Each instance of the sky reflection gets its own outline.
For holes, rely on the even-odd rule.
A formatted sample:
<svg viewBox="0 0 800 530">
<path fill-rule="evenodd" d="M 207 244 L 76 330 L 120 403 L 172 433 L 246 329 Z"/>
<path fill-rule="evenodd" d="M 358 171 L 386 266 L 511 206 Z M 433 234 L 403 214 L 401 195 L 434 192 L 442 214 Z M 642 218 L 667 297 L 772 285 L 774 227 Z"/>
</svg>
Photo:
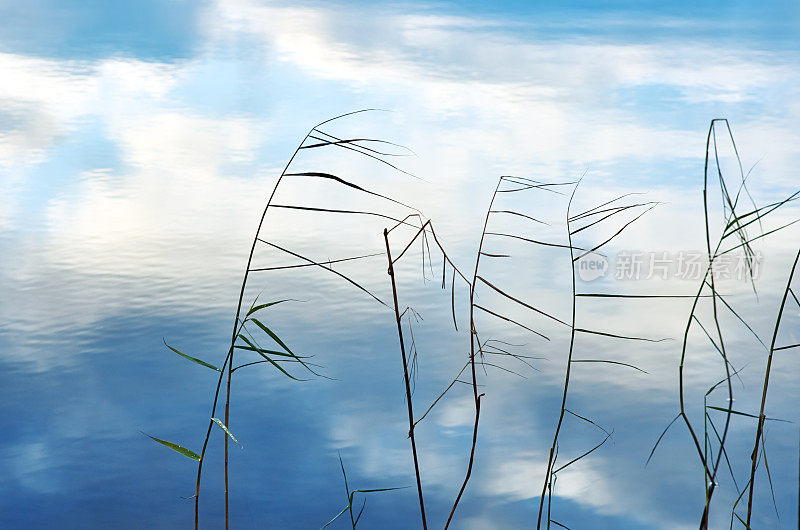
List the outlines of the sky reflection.
<svg viewBox="0 0 800 530">
<path fill-rule="evenodd" d="M 585 174 L 574 203 L 577 210 L 634 191 L 661 203 L 608 250 L 674 251 L 703 249 L 701 179 L 706 130 L 711 118 L 729 118 L 758 205 L 781 199 L 797 187 L 800 66 L 797 5 L 611 3 L 601 11 L 586 3 L 458 3 L 292 3 L 222 0 L 138 3 L 134 9 L 107 2 L 39 2 L 0 5 L 0 351 L 2 411 L 12 426 L 0 447 L 0 525 L 14 528 L 185 527 L 190 521 L 194 465 L 141 436 L 140 430 L 199 449 L 215 375 L 167 352 L 161 339 L 216 364 L 222 360 L 248 246 L 263 202 L 295 145 L 314 123 L 357 108 L 382 108 L 330 126 L 337 134 L 384 138 L 406 145 L 415 153 L 397 162 L 418 180 L 345 153 L 309 153 L 298 160 L 298 170 L 322 166 L 426 212 L 458 266 L 470 270 L 487 202 L 499 174 L 568 182 Z M 294 383 L 265 370 L 242 371 L 234 391 L 232 429 L 244 445 L 232 451 L 234 527 L 318 528 L 345 504 L 337 454 L 341 454 L 354 488 L 412 486 L 401 374 L 392 312 L 336 277 L 311 268 L 258 275 L 248 296 L 300 299 L 269 315 L 274 327 L 299 351 L 312 353 L 332 379 Z M 676 367 L 689 300 L 581 303 L 578 319 L 588 327 L 670 340 L 643 346 L 601 338 L 579 342 L 579 354 L 636 364 L 648 374 L 605 365 L 575 371 L 571 406 L 615 433 L 609 444 L 560 474 L 553 506 L 554 518 L 573 528 L 694 528 L 703 485 L 685 429 L 670 430 L 650 466 L 643 466 L 653 443 L 677 411 Z M 547 342 L 486 317 L 481 333 L 519 344 L 534 366 L 507 365 L 525 377 L 487 367 L 477 464 L 459 512 L 459 529 L 531 528 L 558 407 L 567 335 L 550 321 L 534 321 L 552 340 Z M 423 411 L 464 364 L 469 342 L 450 325 L 449 294 L 438 289 L 441 262 L 424 274 L 417 247 L 398 268 L 402 299 L 425 317 L 413 330 L 420 354 L 414 404 Z M 473 420 L 469 389 L 459 384 L 418 429 L 431 520 L 444 521 L 463 475 Z M 382 251 L 384 219 L 325 218 L 284 211 L 270 215 L 266 236 L 321 260 Z M 487 264 L 486 272 L 501 285 L 561 316 L 570 313 L 568 254 L 497 240 L 492 251 L 512 253 L 513 264 Z M 765 256 L 757 303 L 747 283 L 725 283 L 737 310 L 766 341 L 798 235 L 794 227 L 758 246 Z M 779 520 L 765 487 L 758 492 L 757 528 L 792 527 L 796 511 L 797 426 L 772 422 L 766 433 Z M 737 408 L 757 411 L 764 349 L 744 330 L 729 334 L 734 363 L 742 371 Z M 369 496 L 363 525 L 368 528 L 411 528 L 418 523 L 412 488 Z M 390 209 L 329 187 L 294 179 L 276 197 L 283 204 Z M 784 354 L 771 384 L 768 414 L 796 422 L 798 358 Z M 693 413 L 702 415 L 702 394 L 721 372 L 717 355 L 698 333 L 687 377 Z M 524 229 L 537 237 L 563 239 L 566 197 L 502 199 L 553 224 Z M 213 438 L 204 493 L 204 519 L 210 526 L 221 519 L 221 438 Z M 608 291 L 693 294 L 696 283 L 674 279 L 622 282 L 607 278 L 587 286 Z M 391 298 L 383 256 L 337 266 L 387 302 Z M 754 422 L 737 417 L 730 446 L 740 487 L 745 481 Z M 574 420 L 566 424 L 559 451 L 575 456 L 603 439 L 600 430 Z M 716 501 L 715 524 L 727 525 L 736 488 L 726 474 Z M 286 255 L 259 250 L 257 263 L 267 266 L 292 262 Z M 786 343 L 799 342 L 796 310 L 784 330 Z M 771 220 L 766 230 L 797 217 L 796 206 Z M 465 296 L 456 292 L 463 333 Z M 513 318 L 532 319 L 522 309 L 508 308 Z M 732 147 L 724 143 L 724 164 L 731 164 Z"/>
</svg>

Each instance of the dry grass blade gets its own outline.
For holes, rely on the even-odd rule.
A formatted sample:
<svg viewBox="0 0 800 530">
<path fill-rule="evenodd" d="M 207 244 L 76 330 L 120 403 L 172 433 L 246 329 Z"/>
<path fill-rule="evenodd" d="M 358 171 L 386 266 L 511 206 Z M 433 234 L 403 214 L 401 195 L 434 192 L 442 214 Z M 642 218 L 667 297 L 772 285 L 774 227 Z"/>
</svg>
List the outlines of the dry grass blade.
<svg viewBox="0 0 800 530">
<path fill-rule="evenodd" d="M 616 207 L 614 208 L 602 210 L 603 207 L 628 197 L 636 195 L 643 195 L 643 193 L 637 192 L 632 192 L 621 195 L 611 200 L 596 206 L 583 212 L 570 217 L 568 221 L 572 223 L 588 216 L 600 214 L 617 209 Z"/>
<path fill-rule="evenodd" d="M 282 270 L 317 266 L 317 263 L 301 263 L 297 264 L 280 266 L 253 268 L 249 270 L 252 272 Z M 328 267 L 333 264 L 375 257 L 384 255 L 382 253 L 372 253 L 363 255 L 337 259 L 333 260 L 328 260 L 322 263 Z"/>
<path fill-rule="evenodd" d="M 527 379 L 527 377 L 515 371 L 497 364 L 492 363 L 482 360 L 478 362 L 484 369 L 485 374 L 486 372 L 485 367 L 489 367 L 498 369 L 505 372 L 512 374 L 524 379 Z"/>
<path fill-rule="evenodd" d="M 368 211 L 348 210 L 325 208 L 303 206 L 275 204 L 271 207 L 279 209 L 288 209 L 313 212 L 331 213 L 360 215 L 373 216 L 404 224 L 402 221 L 388 215 L 375 212 Z"/>
<path fill-rule="evenodd" d="M 650 374 L 648 372 L 634 365 L 628 363 L 617 361 L 601 359 L 573 359 L 572 362 L 575 363 L 604 363 L 616 365 L 625 366 L 646 374 Z"/>
<path fill-rule="evenodd" d="M 548 242 L 527 238 L 513 234 L 490 232 L 486 232 L 485 235 L 490 235 L 511 238 L 521 240 L 532 243 L 545 246 L 561 248 L 573 248 L 577 250 L 586 250 L 578 247 L 570 247 L 569 245 L 565 245 L 556 243 Z"/>
<path fill-rule="evenodd" d="M 317 266 L 338 276 L 365 293 L 378 302 L 388 308 L 389 306 L 370 291 L 349 277 L 338 271 L 330 267 L 325 266 L 324 262 L 319 262 L 306 257 L 268 241 L 258 238 L 257 241 L 265 244 L 289 254 L 293 256 L 306 261 L 311 265 Z"/>
<path fill-rule="evenodd" d="M 693 299 L 697 297 L 694 295 L 650 295 L 628 294 L 598 293 L 577 293 L 575 297 L 585 297 L 608 298 L 622 298 L 645 299 L 663 298 L 670 299 L 692 298 Z M 703 295 L 700 297 L 706 297 L 712 295 Z"/>
<path fill-rule="evenodd" d="M 578 461 L 592 453 L 606 443 L 606 442 L 611 436 L 610 432 L 601 442 L 579 456 L 571 460 L 565 464 L 554 470 L 552 473 L 555 474 L 572 464 Z"/>
<path fill-rule="evenodd" d="M 407 156 L 414 153 L 405 146 L 384 140 L 369 138 L 354 138 L 342 139 L 320 130 L 318 131 L 321 135 L 328 136 L 332 140 L 327 140 L 315 135 L 310 135 L 309 138 L 320 141 L 315 144 L 308 144 L 301 147 L 301 149 L 309 149 L 337 145 L 351 145 L 365 151 L 382 156 Z M 368 143 L 374 143 L 399 147 L 408 151 L 408 153 L 396 153 L 382 152 L 362 144 Z"/>
<path fill-rule="evenodd" d="M 541 333 L 532 329 L 517 321 L 508 317 L 502 315 L 477 304 L 473 304 L 476 309 L 479 309 L 485 312 L 503 320 L 514 324 L 526 330 L 531 332 L 544 339 L 549 341 L 550 339 L 548 337 Z"/>
<path fill-rule="evenodd" d="M 651 206 L 624 225 L 611 236 L 602 242 L 591 249 L 586 251 L 577 258 L 573 257 L 573 260 L 577 261 L 589 254 L 593 253 L 599 249 L 607 244 L 621 234 L 627 227 L 631 225 L 638 220 L 644 215 L 654 208 L 654 206 Z"/>
<path fill-rule="evenodd" d="M 573 416 L 578 418 L 594 426 L 609 436 L 611 433 L 601 426 L 595 422 L 581 415 L 580 415 L 569 409 L 565 409 L 565 411 Z"/>
<path fill-rule="evenodd" d="M 603 332 L 594 330 L 590 330 L 583 328 L 576 328 L 575 331 L 577 332 L 590 334 L 620 339 L 629 340 L 652 342 L 660 342 L 664 341 L 669 340 L 668 338 L 654 339 L 642 337 L 630 336 L 621 335 L 607 332 Z"/>
<path fill-rule="evenodd" d="M 530 190 L 533 189 L 544 189 L 551 192 L 556 194 L 563 195 L 562 193 L 555 190 L 550 190 L 541 185 L 524 185 L 519 188 L 508 189 L 502 190 L 498 190 L 498 193 L 510 193 Z M 512 183 L 514 181 L 508 180 Z"/>
<path fill-rule="evenodd" d="M 619 213 L 621 213 L 633 208 L 644 206 L 655 205 L 659 203 L 651 201 L 650 202 L 640 203 L 633 204 L 625 206 L 612 209 L 613 211 L 605 216 L 582 227 L 576 229 L 572 231 L 572 236 L 582 231 L 592 227 L 606 220 Z"/>
<path fill-rule="evenodd" d="M 530 305 L 502 290 L 481 276 L 477 276 L 478 279 L 498 293 L 511 300 L 529 309 L 555 321 L 565 326 L 569 326 L 569 324 L 558 318 L 553 316 Z"/>
<path fill-rule="evenodd" d="M 418 211 L 414 208 L 401 202 L 379 193 L 368 190 L 358 185 L 332 174 L 324 172 L 319 172 L 309 171 L 311 172 L 287 173 L 284 176 L 291 177 L 308 177 L 326 179 L 334 181 L 367 194 L 377 197 L 413 210 Z"/>
<path fill-rule="evenodd" d="M 382 156 L 395 156 L 391 154 L 377 154 L 378 152 L 363 145 L 343 142 L 338 138 L 334 136 L 317 129 L 314 130 L 319 133 L 334 139 L 334 141 L 325 145 L 331 145 L 349 150 L 375 160 L 388 167 L 398 172 L 419 180 L 424 181 L 421 177 L 404 170 L 382 158 Z M 388 144 L 406 148 L 390 142 L 386 142 Z M 319 139 L 318 137 L 310 136 L 311 138 Z"/>
<path fill-rule="evenodd" d="M 514 211 L 508 210 L 491 210 L 490 213 L 495 214 L 503 213 L 517 216 L 528 219 L 537 223 L 549 226 L 549 223 L 542 221 L 531 216 Z"/>
</svg>

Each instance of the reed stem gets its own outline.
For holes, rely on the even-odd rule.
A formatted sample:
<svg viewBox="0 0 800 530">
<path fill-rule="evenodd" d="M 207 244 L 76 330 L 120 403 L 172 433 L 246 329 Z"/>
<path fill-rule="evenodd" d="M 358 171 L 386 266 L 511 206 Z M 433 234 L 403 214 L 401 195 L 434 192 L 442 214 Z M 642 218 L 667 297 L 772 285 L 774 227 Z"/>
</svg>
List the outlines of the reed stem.
<svg viewBox="0 0 800 530">
<path fill-rule="evenodd" d="M 401 317 L 399 309 L 395 274 L 388 236 L 388 230 L 384 228 L 384 235 L 388 264 L 388 274 L 391 279 L 394 309 L 396 320 L 403 367 L 409 425 L 409 436 L 411 443 L 421 516 L 423 529 L 427 530 L 427 525 L 419 465 L 414 432 L 415 426 L 408 367 L 401 322 Z"/>
<path fill-rule="evenodd" d="M 542 490 L 540 497 L 540 503 L 537 524 L 537 530 L 541 528 L 542 515 L 544 508 L 544 499 L 551 481 L 555 461 L 555 457 L 559 435 L 566 409 L 566 403 L 569 387 L 572 361 L 576 332 L 576 307 L 577 303 L 576 290 L 574 248 L 572 242 L 572 234 L 570 228 L 570 214 L 572 201 L 577 190 L 577 184 L 573 190 L 568 204 L 566 218 L 568 238 L 568 244 L 570 252 L 571 273 L 572 279 L 572 313 L 570 329 L 570 340 L 567 359 L 567 365 L 559 417 L 554 434 L 552 444 L 549 451 L 548 462 Z M 548 522 L 550 517 L 548 513 Z"/>
<path fill-rule="evenodd" d="M 758 448 L 763 432 L 763 427 L 765 420 L 765 406 L 769 382 L 774 351 L 775 351 L 777 338 L 785 306 L 790 290 L 793 277 L 800 259 L 800 249 L 796 256 L 789 276 L 775 324 L 773 334 L 772 340 L 766 366 L 758 421 L 753 453 L 751 455 L 751 464 L 746 525 L 749 529 L 751 520 L 753 497 Z"/>
</svg>

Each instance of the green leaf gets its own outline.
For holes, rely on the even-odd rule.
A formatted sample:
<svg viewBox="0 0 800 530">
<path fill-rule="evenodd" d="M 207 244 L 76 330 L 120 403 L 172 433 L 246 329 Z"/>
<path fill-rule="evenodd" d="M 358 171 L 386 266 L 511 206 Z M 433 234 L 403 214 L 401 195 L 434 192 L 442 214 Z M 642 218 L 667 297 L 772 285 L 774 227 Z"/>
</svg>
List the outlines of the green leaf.
<svg viewBox="0 0 800 530">
<path fill-rule="evenodd" d="M 164 342 L 167 347 L 174 352 L 183 357 L 198 364 L 199 364 L 217 371 L 222 372 L 219 368 L 213 365 L 199 359 L 183 353 Z"/>
<path fill-rule="evenodd" d="M 141 433 L 144 434 L 153 440 L 187 457 L 199 462 L 201 458 L 199 455 L 188 449 L 174 443 L 157 438 L 152 436 L 145 433 Z"/>
<path fill-rule="evenodd" d="M 253 348 L 252 351 L 256 351 L 260 355 L 267 361 L 275 367 L 285 375 L 290 378 L 297 381 L 302 381 L 295 377 L 290 374 L 283 368 L 267 355 L 262 351 L 266 351 L 253 345 L 253 343 L 244 336 L 240 334 L 237 336 L 243 340 Z M 291 355 L 294 356 L 294 354 Z"/>
<path fill-rule="evenodd" d="M 265 325 L 257 319 L 253 318 L 250 320 L 253 322 L 266 333 L 278 344 L 283 348 L 289 353 L 294 354 L 278 336 L 273 332 Z"/>
<path fill-rule="evenodd" d="M 287 353 L 274 350 L 269 350 L 252 346 L 247 346 L 235 345 L 235 348 L 238 349 L 257 352 L 259 353 L 270 354 L 286 357 L 301 359 L 302 358 L 307 358 L 310 356 L 299 356 L 292 354 L 287 354 Z"/>
<path fill-rule="evenodd" d="M 249 310 L 245 316 L 245 318 L 249 317 L 252 314 L 260 310 L 283 302 L 290 301 L 290 299 L 286 299 L 273 302 L 258 305 L 253 307 Z"/>
<path fill-rule="evenodd" d="M 222 421 L 217 418 L 213 417 L 212 420 L 213 421 L 235 442 L 240 445 L 241 445 L 238 441 Z"/>
</svg>

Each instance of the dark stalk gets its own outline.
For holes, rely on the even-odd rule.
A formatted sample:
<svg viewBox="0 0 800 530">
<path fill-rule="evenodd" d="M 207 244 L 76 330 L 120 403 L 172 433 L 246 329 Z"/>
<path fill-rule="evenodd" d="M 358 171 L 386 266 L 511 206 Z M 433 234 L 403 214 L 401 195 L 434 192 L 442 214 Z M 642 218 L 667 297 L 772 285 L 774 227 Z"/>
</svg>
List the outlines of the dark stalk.
<svg viewBox="0 0 800 530">
<path fill-rule="evenodd" d="M 559 416 L 552 443 L 549 453 L 548 462 L 543 486 L 540 498 L 540 503 L 537 524 L 537 530 L 541 529 L 542 515 L 544 508 L 544 499 L 551 481 L 552 474 L 555 463 L 555 457 L 558 438 L 563 421 L 566 409 L 566 402 L 568 393 L 576 332 L 576 305 L 577 300 L 576 293 L 575 267 L 574 250 L 570 228 L 570 214 L 571 206 L 577 187 L 577 183 L 568 202 L 566 224 L 567 222 L 568 247 L 570 251 L 570 260 L 572 275 L 572 315 L 570 329 L 570 342 L 568 352 L 567 363 L 562 400 Z M 551 518 L 548 512 L 548 521 Z"/>
<path fill-rule="evenodd" d="M 775 324 L 772 340 L 766 366 L 762 394 L 754 447 L 751 457 L 752 462 L 750 476 L 750 482 L 748 494 L 748 503 L 746 520 L 746 524 L 749 529 L 751 519 L 757 456 L 759 444 L 762 436 L 765 419 L 764 413 L 772 362 L 779 330 L 784 310 L 792 281 L 800 256 L 800 250 L 796 256 L 789 276 Z"/>
<path fill-rule="evenodd" d="M 707 250 L 709 258 L 709 267 L 707 277 L 709 282 L 712 295 L 713 318 L 719 341 L 719 351 L 723 358 L 726 374 L 726 381 L 728 392 L 728 410 L 726 414 L 725 422 L 720 440 L 720 449 L 714 463 L 710 483 L 707 487 L 706 503 L 700 525 L 701 530 L 707 528 L 711 501 L 716 485 L 716 477 L 721 458 L 725 452 L 725 446 L 732 416 L 731 411 L 733 404 L 733 391 L 730 367 L 719 320 L 717 301 L 717 294 L 713 271 L 713 263 L 716 252 L 712 256 L 710 240 L 710 230 L 707 204 L 704 204 L 705 217 Z M 732 203 L 731 205 L 731 215 L 735 215 Z M 717 149 L 715 138 L 714 147 L 716 157 Z M 720 179 L 723 189 L 725 189 L 721 174 Z M 719 162 L 717 158 L 717 165 L 719 169 Z M 723 194 L 727 196 L 727 190 Z M 708 197 L 705 192 L 704 198 Z"/>
<path fill-rule="evenodd" d="M 229 425 L 230 380 L 234 348 L 237 336 L 243 324 L 240 319 L 244 295 L 256 245 L 267 213 L 278 188 L 304 143 L 308 140 L 309 136 L 317 127 L 334 120 L 350 115 L 373 109 L 365 109 L 341 115 L 323 122 L 310 129 L 293 153 L 276 182 L 261 215 L 248 257 L 248 259 L 240 289 L 230 346 L 221 370 L 215 392 L 211 413 L 211 417 L 215 417 L 219 394 L 223 377 L 227 372 L 225 425 Z M 214 423 L 210 419 L 198 463 L 195 497 L 195 530 L 199 529 L 199 498 L 203 461 Z M 228 453 L 228 436 L 225 437 L 224 455 L 225 465 L 224 469 L 225 481 L 225 516 L 226 528 L 229 528 Z"/>
<path fill-rule="evenodd" d="M 480 401 L 483 394 L 479 395 L 478 390 L 475 359 L 476 351 L 477 332 L 474 319 L 476 281 L 484 242 L 487 231 L 488 223 L 496 196 L 504 179 L 500 177 L 493 194 L 486 215 L 477 252 L 473 276 L 470 286 L 469 308 L 470 312 L 470 359 L 471 377 L 475 407 L 475 417 L 470 455 L 466 475 L 452 508 L 445 526 L 445 530 L 449 527 L 459 502 L 470 478 L 474 461 L 474 457 L 477 441 L 477 435 L 480 412 Z"/>
<path fill-rule="evenodd" d="M 419 465 L 414 432 L 415 427 L 411 392 L 407 359 L 405 349 L 398 301 L 395 274 L 388 236 L 388 230 L 384 228 L 384 236 L 388 261 L 388 274 L 391 280 L 394 308 L 397 326 L 403 366 L 404 378 L 409 425 L 409 436 L 411 443 L 420 508 L 423 529 L 427 530 L 427 526 Z"/>
<path fill-rule="evenodd" d="M 680 362 L 678 366 L 680 415 L 688 429 L 704 469 L 704 490 L 706 494 L 706 501 L 700 525 L 701 529 L 707 528 L 708 512 L 714 489 L 715 474 L 709 469 L 705 451 L 701 446 L 696 433 L 685 411 L 685 398 L 683 374 L 688 343 L 688 336 L 697 311 L 699 302 L 705 288 L 709 275 L 713 276 L 712 271 L 713 261 L 716 251 L 712 253 L 710 247 L 710 226 L 708 207 L 708 179 L 709 153 L 714 130 L 715 120 L 712 120 L 707 137 L 704 167 L 704 176 L 703 197 L 705 232 L 709 262 L 703 280 L 695 297 L 684 332 Z M 729 411 L 726 420 L 726 433 L 730 415 Z M 712 292 L 712 297 L 716 299 L 714 289 L 710 285 Z M 729 408 L 732 407 L 732 401 L 729 401 Z M 727 382 L 730 386 L 730 377 Z M 718 250 L 720 242 L 716 245 Z M 727 359 L 725 359 L 727 369 Z"/>
</svg>

